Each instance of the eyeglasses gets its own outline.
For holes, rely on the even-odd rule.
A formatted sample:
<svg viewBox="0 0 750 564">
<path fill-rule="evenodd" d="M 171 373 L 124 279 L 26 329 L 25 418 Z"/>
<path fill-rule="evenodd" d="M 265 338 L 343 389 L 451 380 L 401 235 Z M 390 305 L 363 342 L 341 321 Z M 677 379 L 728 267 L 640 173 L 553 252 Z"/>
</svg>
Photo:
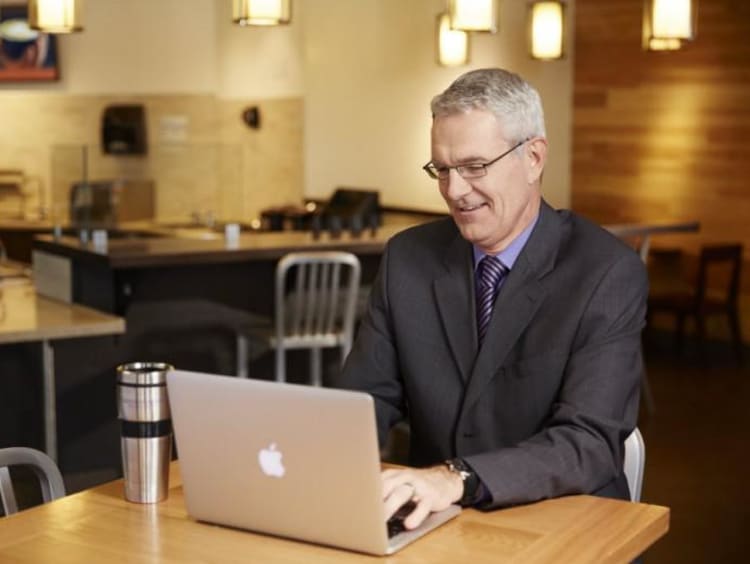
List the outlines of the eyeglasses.
<svg viewBox="0 0 750 564">
<path fill-rule="evenodd" d="M 482 177 L 487 174 L 487 168 L 500 160 L 528 141 L 530 139 L 525 139 L 512 147 L 494 159 L 486 163 L 477 163 L 447 167 L 438 167 L 431 162 L 426 163 L 422 168 L 432 179 L 445 180 L 449 178 L 451 169 L 455 169 L 462 178 L 469 179 Z"/>
</svg>

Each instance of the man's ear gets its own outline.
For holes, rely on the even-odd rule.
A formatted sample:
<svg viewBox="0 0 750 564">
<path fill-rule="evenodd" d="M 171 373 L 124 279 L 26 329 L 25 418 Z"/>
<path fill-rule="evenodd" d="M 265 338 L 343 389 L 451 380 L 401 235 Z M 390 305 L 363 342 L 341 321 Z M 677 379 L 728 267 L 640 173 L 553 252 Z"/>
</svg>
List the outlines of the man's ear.
<svg viewBox="0 0 750 564">
<path fill-rule="evenodd" d="M 533 184 L 539 181 L 546 163 L 547 153 L 547 140 L 543 137 L 534 137 L 525 144 L 525 150 L 524 155 L 527 173 L 527 180 L 528 184 Z"/>
</svg>

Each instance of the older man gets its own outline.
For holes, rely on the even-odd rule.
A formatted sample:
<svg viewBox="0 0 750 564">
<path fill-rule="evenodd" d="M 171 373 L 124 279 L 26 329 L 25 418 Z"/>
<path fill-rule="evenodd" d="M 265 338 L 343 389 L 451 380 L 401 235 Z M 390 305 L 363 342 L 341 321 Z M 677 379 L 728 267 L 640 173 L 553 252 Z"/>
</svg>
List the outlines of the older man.
<svg viewBox="0 0 750 564">
<path fill-rule="evenodd" d="M 638 256 L 606 231 L 568 211 L 554 211 L 541 197 L 541 181 L 548 150 L 539 93 L 519 76 L 501 69 L 484 69 L 466 73 L 432 101 L 431 161 L 423 168 L 436 182 L 452 217 L 405 230 L 388 242 L 366 315 L 342 375 L 342 386 L 373 394 L 381 442 L 393 425 L 404 418 L 411 424 L 410 462 L 416 467 L 383 472 L 384 502 L 388 516 L 410 498 L 418 503 L 405 522 L 407 529 L 417 526 L 429 513 L 457 502 L 486 509 L 582 492 L 628 499 L 628 488 L 622 469 L 624 440 L 636 424 L 642 363 L 640 336 L 645 316 L 648 277 Z"/>
</svg>

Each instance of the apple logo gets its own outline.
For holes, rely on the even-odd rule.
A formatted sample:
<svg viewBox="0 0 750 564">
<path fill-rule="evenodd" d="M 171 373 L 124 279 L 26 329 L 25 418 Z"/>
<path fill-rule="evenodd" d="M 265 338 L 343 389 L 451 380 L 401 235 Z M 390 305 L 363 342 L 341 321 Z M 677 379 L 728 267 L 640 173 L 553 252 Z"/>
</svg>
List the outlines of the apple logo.
<svg viewBox="0 0 750 564">
<path fill-rule="evenodd" d="M 285 469 L 282 462 L 282 452 L 277 449 L 276 443 L 272 443 L 269 447 L 259 450 L 258 459 L 262 471 L 266 475 L 279 478 L 283 477 L 285 473 Z"/>
</svg>

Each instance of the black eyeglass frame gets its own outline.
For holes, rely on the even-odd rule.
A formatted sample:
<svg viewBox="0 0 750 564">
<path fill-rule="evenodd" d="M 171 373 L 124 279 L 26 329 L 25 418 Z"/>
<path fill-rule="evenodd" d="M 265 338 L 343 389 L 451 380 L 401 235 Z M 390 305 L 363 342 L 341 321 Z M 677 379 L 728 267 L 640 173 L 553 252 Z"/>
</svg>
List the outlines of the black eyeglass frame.
<svg viewBox="0 0 750 564">
<path fill-rule="evenodd" d="M 425 164 L 422 168 L 430 178 L 440 180 L 445 180 L 449 178 L 451 169 L 455 169 L 461 178 L 479 178 L 487 175 L 487 168 L 500 160 L 530 140 L 532 138 L 527 138 L 513 146 L 495 158 L 485 163 L 480 163 L 468 164 L 437 168 L 431 161 Z M 467 169 L 472 170 L 467 177 Z M 443 172 L 443 176 L 439 175 Z"/>
</svg>

